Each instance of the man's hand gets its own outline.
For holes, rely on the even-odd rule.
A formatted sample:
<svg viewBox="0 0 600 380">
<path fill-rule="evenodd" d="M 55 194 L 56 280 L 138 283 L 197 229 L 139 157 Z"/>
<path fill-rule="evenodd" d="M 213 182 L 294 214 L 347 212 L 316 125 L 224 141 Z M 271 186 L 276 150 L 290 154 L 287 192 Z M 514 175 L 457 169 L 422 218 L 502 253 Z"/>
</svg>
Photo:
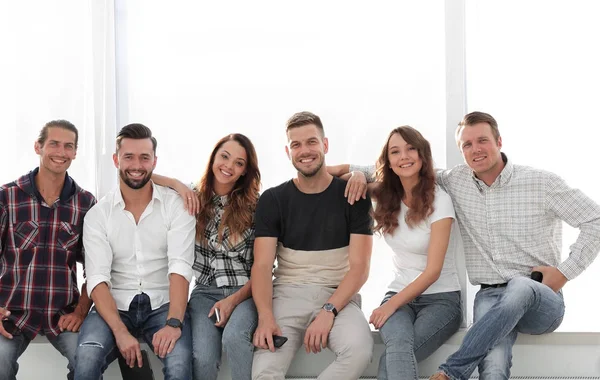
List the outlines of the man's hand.
<svg viewBox="0 0 600 380">
<path fill-rule="evenodd" d="M 322 348 L 326 348 L 327 346 L 328 336 L 331 329 L 333 327 L 334 317 L 333 313 L 321 310 L 315 319 L 311 323 L 305 333 L 304 342 L 305 349 L 307 353 L 311 352 L 316 353 L 320 352 Z"/>
<path fill-rule="evenodd" d="M 124 329 L 114 334 L 117 346 L 121 354 L 130 368 L 134 368 L 137 359 L 138 367 L 140 368 L 143 366 L 142 357 L 139 341 L 134 337 L 125 329 Z"/>
<path fill-rule="evenodd" d="M 67 331 L 74 332 L 78 332 L 85 318 L 86 317 L 79 312 L 74 310 L 74 312 L 67 314 L 61 316 L 58 323 L 58 326 L 61 332 Z"/>
<path fill-rule="evenodd" d="M 386 302 L 374 310 L 371 315 L 369 321 L 376 329 L 380 329 L 383 326 L 390 316 L 392 316 L 396 310 L 393 307 L 390 302 Z"/>
<path fill-rule="evenodd" d="M 556 267 L 546 266 L 537 266 L 532 269 L 532 271 L 537 271 L 541 272 L 543 276 L 542 283 L 550 287 L 554 292 L 558 292 L 567 282 L 568 280 Z"/>
<path fill-rule="evenodd" d="M 215 312 L 215 308 L 219 309 L 220 315 L 220 322 L 215 323 L 215 326 L 221 327 L 225 326 L 233 311 L 237 305 L 234 295 L 228 297 L 215 303 L 211 309 L 208 315 L 209 319 Z"/>
<path fill-rule="evenodd" d="M 351 205 L 353 204 L 361 198 L 366 199 L 367 187 L 367 181 L 364 173 L 357 171 L 352 171 L 349 179 L 348 179 L 344 194 L 345 197 L 347 197 L 348 201 Z"/>
<path fill-rule="evenodd" d="M 154 348 L 154 353 L 161 358 L 165 358 L 167 354 L 171 353 L 173 350 L 177 341 L 181 336 L 182 332 L 180 328 L 168 326 L 165 326 L 154 334 L 152 344 Z"/>
<path fill-rule="evenodd" d="M 0 307 L 0 334 L 8 339 L 13 339 L 13 338 L 12 334 L 8 333 L 4 328 L 2 321 L 6 320 L 10 314 L 10 313 L 11 312 L 4 308 Z"/>
<path fill-rule="evenodd" d="M 258 326 L 254 334 L 253 343 L 256 347 L 269 350 L 274 353 L 275 347 L 273 343 L 273 335 L 282 335 L 281 329 L 279 327 L 272 316 L 264 319 L 259 318 Z"/>
</svg>

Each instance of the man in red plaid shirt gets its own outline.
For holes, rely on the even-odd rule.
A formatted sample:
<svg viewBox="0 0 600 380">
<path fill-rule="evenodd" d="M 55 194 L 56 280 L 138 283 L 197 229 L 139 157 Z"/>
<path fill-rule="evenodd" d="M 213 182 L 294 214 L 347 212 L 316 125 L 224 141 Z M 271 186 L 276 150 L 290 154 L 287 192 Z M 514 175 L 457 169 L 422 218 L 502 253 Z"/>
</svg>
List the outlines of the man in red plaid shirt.
<svg viewBox="0 0 600 380">
<path fill-rule="evenodd" d="M 35 144 L 35 151 L 40 157 L 40 166 L 13 182 L 0 187 L 0 320 L 0 379 L 16 379 L 18 368 L 17 360 L 37 334 L 45 335 L 49 341 L 68 361 L 68 380 L 73 378 L 74 359 L 78 336 L 77 332 L 91 305 L 85 289 L 80 296 L 77 284 L 76 262 L 83 262 L 82 242 L 81 238 L 84 215 L 96 202 L 93 195 L 79 187 L 66 172 L 76 155 L 78 138 L 78 132 L 74 125 L 64 120 L 56 120 L 48 123 L 43 127 Z"/>
</svg>

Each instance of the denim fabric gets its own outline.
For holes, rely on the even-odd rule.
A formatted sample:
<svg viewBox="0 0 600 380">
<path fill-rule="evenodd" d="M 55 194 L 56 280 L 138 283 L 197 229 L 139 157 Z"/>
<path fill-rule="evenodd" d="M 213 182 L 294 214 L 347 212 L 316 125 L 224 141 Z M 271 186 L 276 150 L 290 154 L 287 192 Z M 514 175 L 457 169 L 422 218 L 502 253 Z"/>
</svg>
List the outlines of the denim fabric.
<svg viewBox="0 0 600 380">
<path fill-rule="evenodd" d="M 16 380 L 16 376 L 18 371 L 19 366 L 17 361 L 29 345 L 30 341 L 26 336 L 22 335 L 14 335 L 12 340 L 6 338 L 0 335 L 0 379 L 5 380 Z M 64 332 L 55 337 L 50 335 L 47 336 L 48 341 L 68 360 L 67 367 L 69 371 L 67 375 L 67 379 L 72 380 L 74 375 L 75 355 L 77 344 L 78 334 L 71 332 Z"/>
<path fill-rule="evenodd" d="M 512 348 L 518 333 L 538 335 L 552 332 L 559 326 L 562 321 L 565 309 L 562 294 L 556 293 L 549 287 L 526 277 L 516 277 L 508 282 L 507 286 L 503 288 L 489 288 L 480 290 L 476 295 L 474 309 L 475 322 L 468 331 L 458 351 L 453 354 L 448 358 L 446 363 L 440 366 L 440 370 L 446 373 L 452 379 L 468 379 L 478 365 L 481 379 L 486 380 L 506 379 L 510 378 L 510 371 L 512 355 Z"/>
<path fill-rule="evenodd" d="M 80 334 L 76 353 L 75 380 L 98 380 L 108 365 L 118 357 L 119 353 L 114 336 L 110 328 L 94 307 L 83 323 Z M 155 310 L 151 309 L 149 296 L 143 293 L 135 296 L 131 303 L 128 311 L 119 311 L 121 319 L 132 335 L 136 337 L 142 337 L 147 344 L 153 349 L 152 342 L 153 335 L 165 326 L 169 307 L 168 303 Z M 163 364 L 164 380 L 192 380 L 191 363 L 192 358 L 191 347 L 191 332 L 189 318 L 186 314 L 182 330 L 182 334 L 171 353 L 161 360 Z"/>
<path fill-rule="evenodd" d="M 237 292 L 242 286 L 230 287 L 218 287 L 214 285 L 209 286 L 198 284 L 194 289 L 190 298 L 188 310 L 190 314 L 191 323 L 193 354 L 193 372 L 195 380 L 216 380 L 221 362 L 221 353 L 224 348 L 231 366 L 231 378 L 238 380 L 250 380 L 251 376 L 254 347 L 252 341 L 253 333 L 257 326 L 257 311 L 252 298 L 247 299 L 237 305 L 224 328 L 216 327 L 214 316 L 209 319 L 208 314 L 215 303 Z"/>
<path fill-rule="evenodd" d="M 417 362 L 427 358 L 459 329 L 462 319 L 462 311 L 459 291 L 422 295 L 397 310 L 380 329 L 380 334 L 385 345 L 385 349 L 380 359 L 378 375 L 378 380 L 405 380 L 418 378 Z M 388 292 L 382 302 L 383 304 L 396 294 L 395 292 Z"/>
</svg>

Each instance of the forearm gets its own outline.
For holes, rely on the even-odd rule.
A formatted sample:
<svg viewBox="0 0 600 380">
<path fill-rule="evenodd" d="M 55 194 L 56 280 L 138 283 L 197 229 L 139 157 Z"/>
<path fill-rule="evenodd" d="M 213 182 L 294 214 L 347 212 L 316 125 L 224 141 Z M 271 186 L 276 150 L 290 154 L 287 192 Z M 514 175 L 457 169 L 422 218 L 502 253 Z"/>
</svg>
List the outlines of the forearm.
<svg viewBox="0 0 600 380">
<path fill-rule="evenodd" d="M 252 293 L 252 296 L 258 312 L 259 319 L 269 318 L 273 318 L 272 303 L 273 288 L 271 267 L 270 269 L 265 266 L 257 266 L 256 262 L 252 269 L 251 277 L 252 281 L 251 289 Z"/>
<path fill-rule="evenodd" d="M 85 317 L 88 313 L 93 303 L 89 296 L 88 295 L 87 289 L 87 285 L 85 282 L 82 286 L 81 294 L 79 298 L 79 301 L 74 311 Z"/>
<path fill-rule="evenodd" d="M 358 171 L 362 172 L 365 176 L 367 180 L 368 184 L 375 181 L 374 175 L 376 170 L 375 165 L 367 165 L 365 166 L 350 164 L 348 170 L 350 172 L 354 171 Z"/>
<path fill-rule="evenodd" d="M 349 164 L 343 164 L 339 165 L 327 166 L 327 169 L 328 173 L 334 176 L 339 177 L 343 176 L 345 174 L 349 173 Z"/>
<path fill-rule="evenodd" d="M 172 272 L 169 276 L 169 310 L 167 318 L 175 318 L 183 321 L 188 300 L 189 286 L 189 282 L 182 276 Z"/>
<path fill-rule="evenodd" d="M 94 288 L 91 294 L 91 298 L 95 304 L 96 310 L 108 325 L 115 335 L 122 330 L 127 330 L 127 328 L 122 321 L 115 302 L 106 283 L 101 283 Z"/>
<path fill-rule="evenodd" d="M 414 280 L 407 286 L 402 290 L 395 295 L 388 301 L 394 308 L 394 309 L 398 309 L 407 304 L 419 296 L 431 286 L 439 277 L 439 273 L 434 273 L 425 271 Z"/>
<path fill-rule="evenodd" d="M 360 290 L 368 278 L 369 270 L 368 265 L 364 268 L 358 267 L 353 269 L 352 267 L 347 273 L 334 293 L 329 299 L 328 302 L 333 304 L 336 308 L 338 312 L 342 310 Z"/>
<path fill-rule="evenodd" d="M 168 187 L 173 188 L 179 183 L 176 179 L 161 175 L 154 173 L 153 173 L 151 177 L 152 181 L 155 183 L 159 185 Z"/>
<path fill-rule="evenodd" d="M 244 301 L 252 296 L 252 280 L 249 280 L 246 284 L 231 296 L 235 302 L 235 305 L 237 305 Z"/>
</svg>

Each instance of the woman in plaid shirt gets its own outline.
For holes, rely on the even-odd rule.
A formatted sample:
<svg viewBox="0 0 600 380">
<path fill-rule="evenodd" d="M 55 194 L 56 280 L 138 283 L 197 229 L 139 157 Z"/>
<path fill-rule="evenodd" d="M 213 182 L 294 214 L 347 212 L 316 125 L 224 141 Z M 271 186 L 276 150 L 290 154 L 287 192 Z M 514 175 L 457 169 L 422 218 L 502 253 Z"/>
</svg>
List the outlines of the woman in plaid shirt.
<svg viewBox="0 0 600 380">
<path fill-rule="evenodd" d="M 193 366 L 194 380 L 216 380 L 220 366 L 222 347 L 226 351 L 232 367 L 232 378 L 238 380 L 250 379 L 254 347 L 252 343 L 252 336 L 257 324 L 257 312 L 251 296 L 250 274 L 253 261 L 254 227 L 254 213 L 259 196 L 260 176 L 255 148 L 250 140 L 242 134 L 231 134 L 218 141 L 213 150 L 203 178 L 191 190 L 179 181 L 154 175 L 154 179 L 177 190 L 185 198 L 188 209 L 197 214 L 195 258 L 194 268 L 196 283 L 189 302 L 193 339 Z"/>
</svg>

